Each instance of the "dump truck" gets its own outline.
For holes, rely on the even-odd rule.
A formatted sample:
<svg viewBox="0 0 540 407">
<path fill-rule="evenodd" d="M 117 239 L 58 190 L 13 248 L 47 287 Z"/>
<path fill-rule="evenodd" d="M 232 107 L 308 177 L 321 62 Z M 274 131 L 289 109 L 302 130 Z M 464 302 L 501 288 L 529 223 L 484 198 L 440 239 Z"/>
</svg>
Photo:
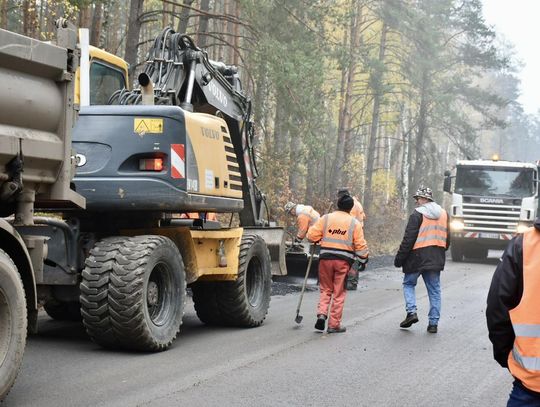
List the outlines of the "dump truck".
<svg viewBox="0 0 540 407">
<path fill-rule="evenodd" d="M 5 31 L 0 31 L 0 217 L 0 325 L 11 327 L 0 331 L 0 389 L 3 396 L 11 386 L 21 363 L 27 329 L 37 333 L 39 304 L 53 319 L 82 321 L 90 338 L 102 347 L 143 351 L 167 350 L 180 331 L 187 295 L 187 287 L 191 289 L 196 312 L 203 323 L 255 328 L 263 323 L 269 310 L 272 275 L 286 275 L 284 252 L 285 231 L 269 219 L 265 196 L 256 185 L 257 171 L 253 146 L 254 131 L 250 101 L 244 93 L 236 67 L 213 61 L 188 37 L 167 29 L 157 38 L 139 80 L 140 87 L 119 90 L 110 100 L 114 105 L 81 106 L 76 125 L 75 83 L 78 55 L 76 31 L 64 24 L 58 35 L 58 45 L 47 44 Z M 220 213 L 228 222 L 210 221 L 204 217 L 209 212 Z M 180 219 L 178 213 L 199 212 L 200 219 Z"/>
<path fill-rule="evenodd" d="M 30 332 L 36 331 L 39 296 L 38 284 L 43 280 L 43 270 L 47 257 L 47 238 L 24 233 L 20 229 L 34 224 L 34 209 L 44 206 L 75 207 L 84 208 L 85 200 L 70 188 L 75 168 L 71 146 L 71 132 L 76 116 L 74 101 L 74 77 L 78 63 L 77 39 L 75 31 L 62 22 L 59 29 L 57 45 L 44 43 L 0 29 L 0 217 L 0 304 L 0 399 L 4 397 L 12 386 L 21 364 L 26 341 L 27 327 Z"/>
<path fill-rule="evenodd" d="M 462 261 L 466 258 L 483 260 L 488 257 L 488 250 L 503 250 L 515 233 L 521 233 L 532 226 L 538 212 L 538 187 L 539 173 L 537 164 L 522 162 L 509 162 L 494 157 L 488 160 L 459 160 L 454 170 L 445 172 L 444 191 L 451 194 L 452 200 L 450 210 L 450 227 L 452 235 L 451 254 L 453 261 Z"/>
</svg>

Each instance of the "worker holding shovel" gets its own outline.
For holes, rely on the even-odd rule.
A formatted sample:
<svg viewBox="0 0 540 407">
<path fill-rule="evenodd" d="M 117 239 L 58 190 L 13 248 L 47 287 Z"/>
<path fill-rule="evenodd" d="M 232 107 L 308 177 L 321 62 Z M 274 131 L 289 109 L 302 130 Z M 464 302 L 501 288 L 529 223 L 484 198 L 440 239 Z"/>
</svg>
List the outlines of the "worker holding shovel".
<svg viewBox="0 0 540 407">
<path fill-rule="evenodd" d="M 368 260 L 368 249 L 360 222 L 349 214 L 354 205 L 354 199 L 349 195 L 342 195 L 337 202 L 337 210 L 320 218 L 309 230 L 307 234 L 308 240 L 312 242 L 320 242 L 319 271 L 320 297 L 317 312 L 317 320 L 315 326 L 316 330 L 324 330 L 329 309 L 333 296 L 333 301 L 327 331 L 329 333 L 338 333 L 345 332 L 346 328 L 341 323 L 344 303 L 346 295 L 345 282 L 348 273 L 354 261 L 358 260 L 363 266 Z"/>
</svg>

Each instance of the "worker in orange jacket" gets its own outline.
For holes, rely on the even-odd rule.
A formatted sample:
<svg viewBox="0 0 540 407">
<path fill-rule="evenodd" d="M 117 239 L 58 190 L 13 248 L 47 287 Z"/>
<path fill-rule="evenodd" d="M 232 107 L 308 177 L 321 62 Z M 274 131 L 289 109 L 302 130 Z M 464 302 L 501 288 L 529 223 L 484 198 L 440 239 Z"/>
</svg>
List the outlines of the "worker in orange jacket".
<svg viewBox="0 0 540 407">
<path fill-rule="evenodd" d="M 313 243 L 320 242 L 319 271 L 320 297 L 317 312 L 317 320 L 315 326 L 316 330 L 324 330 L 332 296 L 333 302 L 328 323 L 327 333 L 338 333 L 345 332 L 346 328 L 341 324 L 344 303 L 346 295 L 345 281 L 352 264 L 356 260 L 365 265 L 368 260 L 368 249 L 360 222 L 349 214 L 354 205 L 354 199 L 349 195 L 342 195 L 337 202 L 338 210 L 323 216 L 308 230 L 307 237 Z"/>
<path fill-rule="evenodd" d="M 358 199 L 357 197 L 351 195 L 349 188 L 339 188 L 337 194 L 338 200 L 341 196 L 346 195 L 350 195 L 353 197 L 354 203 L 353 209 L 351 210 L 350 214 L 358 220 L 363 225 L 366 218 L 366 214 L 365 213 L 362 205 Z"/>
<path fill-rule="evenodd" d="M 320 214 L 312 207 L 308 205 L 304 205 L 298 204 L 292 202 L 288 202 L 284 208 L 286 213 L 290 215 L 296 216 L 297 233 L 295 239 L 294 244 L 300 244 L 305 237 L 309 228 L 320 218 Z"/>
<path fill-rule="evenodd" d="M 493 276 L 487 300 L 486 314 L 489 337 L 493 345 L 494 358 L 503 367 L 508 368 L 515 380 L 506 406 L 540 406 L 540 285 L 540 218 L 537 218 L 533 226 L 523 234 L 519 234 L 510 241 L 503 254 Z"/>
<path fill-rule="evenodd" d="M 354 205 L 350 213 L 354 217 L 358 220 L 363 228 L 366 216 L 363 208 L 361 204 L 358 199 L 350 194 L 350 190 L 347 188 L 339 188 L 337 193 L 338 200 L 341 196 L 347 195 L 351 195 L 354 201 Z M 347 290 L 357 290 L 358 283 L 359 277 L 359 269 L 357 268 L 357 264 L 355 264 L 350 271 L 347 276 L 346 287 Z"/>
</svg>

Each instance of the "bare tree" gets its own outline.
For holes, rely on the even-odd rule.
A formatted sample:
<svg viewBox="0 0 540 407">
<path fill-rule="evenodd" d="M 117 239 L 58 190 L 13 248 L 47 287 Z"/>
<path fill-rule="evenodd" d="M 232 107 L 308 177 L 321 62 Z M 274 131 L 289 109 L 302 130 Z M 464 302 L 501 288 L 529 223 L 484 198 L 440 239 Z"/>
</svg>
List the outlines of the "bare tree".
<svg viewBox="0 0 540 407">
<path fill-rule="evenodd" d="M 137 61 L 139 39 L 142 23 L 139 17 L 143 10 L 144 0 L 130 0 L 130 7 L 126 38 L 125 59 L 130 65 L 130 77 L 134 73 Z"/>
</svg>

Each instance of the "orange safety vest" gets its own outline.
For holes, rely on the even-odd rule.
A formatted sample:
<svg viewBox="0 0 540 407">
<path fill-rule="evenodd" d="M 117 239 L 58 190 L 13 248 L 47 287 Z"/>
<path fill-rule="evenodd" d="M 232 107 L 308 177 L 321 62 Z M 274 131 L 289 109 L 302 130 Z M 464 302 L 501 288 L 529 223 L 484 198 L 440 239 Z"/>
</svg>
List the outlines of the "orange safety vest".
<svg viewBox="0 0 540 407">
<path fill-rule="evenodd" d="M 333 253 L 354 259 L 355 256 L 363 257 L 367 257 L 368 251 L 360 228 L 360 233 L 356 235 L 359 239 L 363 240 L 363 247 L 359 250 L 355 250 L 355 233 L 355 229 L 361 225 L 358 221 L 348 213 L 341 211 L 337 211 L 330 214 L 324 215 L 322 219 L 323 221 L 322 237 L 320 241 L 321 249 L 319 254 L 329 253 Z"/>
<path fill-rule="evenodd" d="M 297 229 L 298 227 L 297 236 L 299 239 L 303 239 L 306 235 L 309 228 L 319 219 L 320 215 L 313 207 L 306 205 L 299 206 L 300 212 L 298 212 L 297 217 Z"/>
<path fill-rule="evenodd" d="M 441 216 L 437 219 L 430 219 L 423 215 L 423 220 L 419 229 L 419 231 L 413 250 L 430 246 L 437 246 L 446 248 L 448 232 L 447 227 L 447 213 L 443 208 Z"/>
<path fill-rule="evenodd" d="M 515 335 L 514 346 L 508 357 L 508 363 L 509 369 L 513 376 L 520 380 L 526 388 L 536 392 L 540 392 L 540 233 L 535 228 L 531 228 L 523 234 L 523 293 L 520 303 L 513 309 L 509 311 L 510 317 Z"/>
</svg>

